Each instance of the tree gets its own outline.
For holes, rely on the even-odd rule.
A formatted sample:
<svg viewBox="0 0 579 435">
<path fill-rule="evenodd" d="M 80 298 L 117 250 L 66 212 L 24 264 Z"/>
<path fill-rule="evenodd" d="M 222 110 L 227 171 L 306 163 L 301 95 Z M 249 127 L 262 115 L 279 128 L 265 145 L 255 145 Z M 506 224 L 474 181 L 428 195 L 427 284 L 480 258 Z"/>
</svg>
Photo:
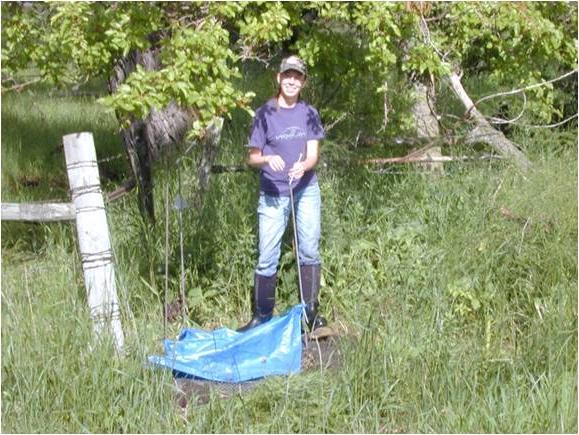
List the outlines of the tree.
<svg viewBox="0 0 579 435">
<path fill-rule="evenodd" d="M 328 121 L 336 120 L 341 112 L 358 110 L 351 118 L 369 111 L 382 111 L 384 99 L 373 99 L 383 93 L 389 102 L 399 97 L 386 82 L 394 76 L 413 80 L 415 89 L 436 82 L 462 87 L 460 75 L 475 76 L 502 89 L 520 88 L 551 79 L 577 66 L 577 3 L 563 2 L 497 3 L 493 2 L 197 2 L 96 2 L 32 3 L 2 2 L 2 90 L 17 87 L 17 71 L 30 65 L 37 66 L 41 79 L 56 84 L 71 85 L 95 76 L 110 77 L 110 95 L 100 101 L 115 110 L 123 131 L 124 142 L 134 170 L 150 171 L 150 165 L 165 149 L 184 139 L 199 140 L 216 118 L 229 116 L 236 107 L 251 112 L 253 93 L 241 91 L 236 81 L 240 77 L 239 66 L 250 60 L 268 62 L 285 49 L 296 50 L 309 64 L 322 112 Z M 524 118 L 533 122 L 548 122 L 563 115 L 556 86 L 551 83 L 530 89 Z M 525 158 L 510 141 L 496 135 L 488 129 L 506 148 L 488 140 L 491 146 L 526 166 Z M 494 107 L 491 99 L 473 109 L 466 107 L 465 118 L 479 128 L 485 109 Z M 398 111 L 389 122 L 397 128 L 410 128 L 405 112 Z M 377 101 L 374 107 L 367 109 L 368 101 Z M 439 107 L 432 107 L 439 117 L 442 112 Z M 153 214 L 149 204 L 143 208 Z M 469 117 L 479 112 L 482 118 Z"/>
</svg>

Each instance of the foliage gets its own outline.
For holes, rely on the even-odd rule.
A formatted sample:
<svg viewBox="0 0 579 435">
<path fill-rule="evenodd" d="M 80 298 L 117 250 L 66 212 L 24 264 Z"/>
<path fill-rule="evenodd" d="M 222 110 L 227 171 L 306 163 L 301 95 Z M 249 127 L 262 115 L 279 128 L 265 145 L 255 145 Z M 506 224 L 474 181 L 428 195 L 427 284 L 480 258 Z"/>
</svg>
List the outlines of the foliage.
<svg viewBox="0 0 579 435">
<path fill-rule="evenodd" d="M 577 60 L 576 34 L 577 20 L 577 4 L 557 2 L 553 3 L 477 3 L 455 2 L 449 7 L 436 35 L 441 51 L 445 52 L 463 69 L 474 74 L 487 73 L 490 81 L 518 88 L 543 81 L 564 71 L 576 68 Z M 529 107 L 536 120 L 549 122 L 554 114 L 562 115 L 554 103 L 553 84 L 528 91 L 534 101 Z"/>
<path fill-rule="evenodd" d="M 17 2 L 5 2 L 2 6 L 3 31 L 2 50 L 3 74 L 12 75 L 31 63 L 39 68 L 41 77 L 57 84 L 67 84 L 85 81 L 90 77 L 109 73 L 112 65 L 117 58 L 128 54 L 129 50 L 149 47 L 148 35 L 163 26 L 159 9 L 147 3 L 138 6 L 122 3 L 61 2 L 24 4 Z"/>
<path fill-rule="evenodd" d="M 252 93 L 239 90 L 239 65 L 250 59 L 273 60 L 281 44 L 299 52 L 311 67 L 313 82 L 326 84 L 334 76 L 344 80 L 343 90 L 327 89 L 320 102 L 330 102 L 335 95 L 355 109 L 363 104 L 354 100 L 361 85 L 373 91 L 389 93 L 394 98 L 400 87 L 384 85 L 395 76 L 440 77 L 456 67 L 475 75 L 484 75 L 501 87 L 521 86 L 540 82 L 576 65 L 576 2 L 493 3 L 477 2 L 342 2 L 76 2 L 30 3 L 2 2 L 2 58 L 4 87 L 23 68 L 32 65 L 37 67 L 42 78 L 55 83 L 68 84 L 108 74 L 117 59 L 136 49 L 160 48 L 163 64 L 159 71 L 137 70 L 116 93 L 101 101 L 117 111 L 122 121 L 144 117 L 153 108 L 160 108 L 172 100 L 193 112 L 198 120 L 191 134 L 199 135 L 214 116 L 229 116 L 237 106 L 251 112 Z M 562 115 L 551 85 L 530 91 L 529 116 L 540 121 L 549 121 L 553 115 Z M 326 114 L 332 121 L 344 113 L 340 108 L 331 108 Z M 375 118 L 381 109 L 379 103 L 371 108 Z"/>
<path fill-rule="evenodd" d="M 145 71 L 140 65 L 112 96 L 103 99 L 104 103 L 116 108 L 123 119 L 129 120 L 131 115 L 143 118 L 148 114 L 151 108 L 161 109 L 167 106 L 171 100 L 180 101 L 182 106 L 194 108 L 198 118 L 193 127 L 193 134 L 200 134 L 203 127 L 210 123 L 215 116 L 223 116 L 236 106 L 246 106 L 253 94 L 250 92 L 243 94 L 232 87 L 231 79 L 239 75 L 237 69 L 231 69 L 228 65 L 234 58 L 234 54 L 226 45 L 227 33 L 213 21 L 209 20 L 203 22 L 199 29 L 183 28 L 177 27 L 171 30 L 172 38 L 163 40 L 162 61 L 164 67 L 157 71 Z"/>
</svg>

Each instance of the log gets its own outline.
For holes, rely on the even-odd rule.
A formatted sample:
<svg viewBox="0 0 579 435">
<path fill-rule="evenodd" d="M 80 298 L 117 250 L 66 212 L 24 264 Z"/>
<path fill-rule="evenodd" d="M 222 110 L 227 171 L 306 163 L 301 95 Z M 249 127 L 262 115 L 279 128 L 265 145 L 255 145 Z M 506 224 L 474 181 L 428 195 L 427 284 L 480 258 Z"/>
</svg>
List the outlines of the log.
<svg viewBox="0 0 579 435">
<path fill-rule="evenodd" d="M 485 143 L 491 146 L 501 155 L 512 160 L 520 168 L 525 171 L 530 168 L 531 163 L 517 145 L 511 141 L 501 132 L 493 128 L 491 125 L 477 109 L 462 85 L 460 78 L 457 74 L 453 72 L 449 76 L 452 89 L 465 107 L 466 113 L 474 120 L 476 127 L 471 131 L 467 137 L 467 143 L 471 144 L 476 143 Z"/>
<path fill-rule="evenodd" d="M 92 133 L 74 133 L 63 137 L 64 149 L 72 201 L 76 210 L 76 224 L 80 255 L 82 264 L 88 303 L 93 324 L 93 330 L 99 339 L 106 332 L 112 333 L 115 348 L 119 354 L 123 352 L 124 338 L 120 317 L 120 312 L 117 294 L 112 252 L 108 225 L 100 183 L 95 148 Z"/>
<path fill-rule="evenodd" d="M 76 218 L 75 206 L 71 203 L 2 203 L 1 208 L 1 221 L 8 221 L 46 222 L 50 222 L 72 220 Z"/>
</svg>

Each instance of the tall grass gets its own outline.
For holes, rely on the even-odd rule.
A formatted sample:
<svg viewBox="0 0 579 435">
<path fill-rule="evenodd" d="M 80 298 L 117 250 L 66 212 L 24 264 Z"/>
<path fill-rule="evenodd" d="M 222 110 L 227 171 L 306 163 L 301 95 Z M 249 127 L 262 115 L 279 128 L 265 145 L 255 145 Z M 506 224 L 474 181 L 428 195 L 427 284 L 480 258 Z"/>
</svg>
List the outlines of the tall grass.
<svg viewBox="0 0 579 435">
<path fill-rule="evenodd" d="M 350 164 L 350 148 L 329 138 L 325 144 L 319 174 L 323 198 L 323 269 L 322 310 L 335 325 L 344 329 L 343 366 L 338 370 L 308 372 L 286 378 L 271 378 L 250 392 L 225 401 L 213 396 L 208 404 L 181 412 L 175 404 L 171 373 L 146 367 L 146 356 L 161 352 L 165 246 L 164 221 L 165 187 L 171 204 L 178 193 L 190 200 L 194 195 L 195 150 L 179 168 L 182 188 L 179 193 L 175 161 L 157 165 L 155 195 L 158 223 L 150 226 L 139 217 L 135 194 L 107 205 L 127 337 L 127 356 L 115 358 L 109 343 L 93 343 L 73 224 L 28 225 L 2 222 L 2 432 L 577 432 L 577 162 L 573 134 L 520 132 L 517 141 L 525 146 L 535 164 L 532 171 L 523 175 L 505 163 L 447 165 L 445 174 L 435 179 L 405 168 L 400 174 L 378 174 Z M 255 260 L 257 181 L 255 172 L 215 175 L 202 209 L 187 208 L 182 214 L 189 318 L 169 325 L 167 336 L 174 337 L 183 326 L 213 327 L 242 325 L 249 315 L 249 297 Z M 94 131 L 99 158 L 118 153 L 115 120 L 89 99 L 65 98 L 65 102 L 40 94 L 4 97 L 2 112 L 2 200 L 67 199 L 63 156 L 48 157 L 63 135 L 82 130 Z M 297 302 L 295 263 L 289 237 L 285 238 L 276 311 L 280 312 Z M 240 163 L 249 119 L 238 113 L 224 130 L 220 162 Z M 170 298 L 176 297 L 179 287 L 179 232 L 177 210 L 170 209 Z M 115 163 L 113 180 L 122 178 L 127 165 Z M 46 123 L 30 108 L 33 104 L 42 108 Z M 24 184 L 23 180 L 32 174 L 42 182 Z M 44 188 L 51 181 L 60 185 L 57 191 Z"/>
</svg>

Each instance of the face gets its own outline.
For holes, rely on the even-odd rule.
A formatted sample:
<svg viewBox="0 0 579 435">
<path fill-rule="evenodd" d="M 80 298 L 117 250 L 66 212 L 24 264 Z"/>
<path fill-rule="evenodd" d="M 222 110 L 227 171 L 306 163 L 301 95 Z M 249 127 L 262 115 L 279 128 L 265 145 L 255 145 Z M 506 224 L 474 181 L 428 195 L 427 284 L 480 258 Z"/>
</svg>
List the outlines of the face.
<svg viewBox="0 0 579 435">
<path fill-rule="evenodd" d="M 299 72 L 294 70 L 289 70 L 282 73 L 278 74 L 277 79 L 279 85 L 282 92 L 286 97 L 293 98 L 298 96 L 304 84 L 305 80 L 305 76 Z"/>
</svg>

